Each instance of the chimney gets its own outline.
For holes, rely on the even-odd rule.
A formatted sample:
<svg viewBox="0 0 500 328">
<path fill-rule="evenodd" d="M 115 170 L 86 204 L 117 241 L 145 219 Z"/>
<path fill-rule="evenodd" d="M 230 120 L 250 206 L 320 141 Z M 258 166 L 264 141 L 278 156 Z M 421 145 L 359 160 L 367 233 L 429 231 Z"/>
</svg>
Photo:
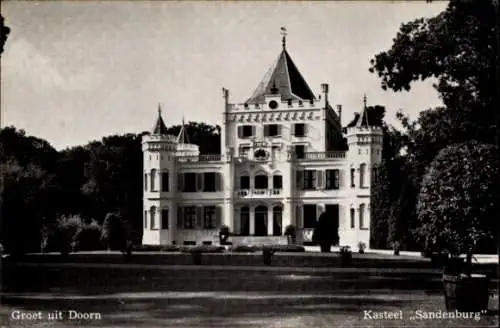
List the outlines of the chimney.
<svg viewBox="0 0 500 328">
<path fill-rule="evenodd" d="M 322 92 L 324 95 L 324 99 L 326 104 L 328 104 L 328 91 L 329 87 L 328 84 L 324 83 L 322 85 L 321 83 Z"/>
<path fill-rule="evenodd" d="M 342 105 L 340 104 L 338 104 L 336 105 L 339 119 L 339 122 L 342 128 Z"/>
</svg>

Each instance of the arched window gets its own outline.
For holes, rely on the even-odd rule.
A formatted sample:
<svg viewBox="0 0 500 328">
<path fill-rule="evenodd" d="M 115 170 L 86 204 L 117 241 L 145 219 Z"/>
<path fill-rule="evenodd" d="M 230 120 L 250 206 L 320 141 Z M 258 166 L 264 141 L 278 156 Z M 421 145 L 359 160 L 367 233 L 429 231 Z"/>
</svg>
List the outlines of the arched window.
<svg viewBox="0 0 500 328">
<path fill-rule="evenodd" d="M 150 183 L 151 191 L 156 191 L 156 186 L 155 184 L 156 180 L 156 176 L 157 172 L 156 169 L 152 169 L 150 175 Z"/>
<path fill-rule="evenodd" d="M 366 164 L 361 164 L 360 167 L 360 177 L 359 175 L 360 183 L 359 181 L 360 185 L 361 188 L 365 187 L 365 178 L 366 168 Z"/>
<path fill-rule="evenodd" d="M 156 229 L 156 208 L 155 206 L 151 206 L 150 209 L 150 228 L 151 230 Z"/>
<path fill-rule="evenodd" d="M 250 210 L 248 206 L 245 206 L 240 209 L 240 234 L 244 236 L 248 236 L 250 231 Z"/>
<path fill-rule="evenodd" d="M 350 210 L 350 221 L 351 229 L 354 229 L 355 227 L 355 210 L 356 209 L 352 208 Z"/>
<path fill-rule="evenodd" d="M 360 229 L 364 229 L 365 227 L 364 217 L 365 211 L 365 204 L 361 204 L 359 208 L 359 227 Z"/>
<path fill-rule="evenodd" d="M 278 205 L 273 207 L 273 235 L 276 236 L 281 236 L 283 231 L 282 224 L 282 214 L 283 210 L 281 206 L 279 205 Z"/>
<path fill-rule="evenodd" d="M 259 174 L 255 176 L 254 183 L 254 188 L 257 189 L 267 189 L 268 187 L 268 179 L 267 175 L 261 174 Z"/>
</svg>

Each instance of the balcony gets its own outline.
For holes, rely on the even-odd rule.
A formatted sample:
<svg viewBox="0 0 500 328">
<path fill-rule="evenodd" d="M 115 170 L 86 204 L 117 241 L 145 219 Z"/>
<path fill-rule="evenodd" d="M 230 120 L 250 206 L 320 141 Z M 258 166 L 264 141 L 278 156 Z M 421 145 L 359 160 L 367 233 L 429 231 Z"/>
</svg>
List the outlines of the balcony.
<svg viewBox="0 0 500 328">
<path fill-rule="evenodd" d="M 176 158 L 178 162 L 220 162 L 222 159 L 222 155 L 218 154 L 212 154 L 208 155 L 204 155 L 184 156 L 179 156 Z"/>
<path fill-rule="evenodd" d="M 282 189 L 243 189 L 236 191 L 236 197 L 242 199 L 263 198 L 281 196 L 282 192 Z"/>
<path fill-rule="evenodd" d="M 325 152 L 306 152 L 302 158 L 297 159 L 298 161 L 311 160 L 328 160 L 345 159 L 346 155 L 347 154 L 343 151 L 329 151 Z"/>
</svg>

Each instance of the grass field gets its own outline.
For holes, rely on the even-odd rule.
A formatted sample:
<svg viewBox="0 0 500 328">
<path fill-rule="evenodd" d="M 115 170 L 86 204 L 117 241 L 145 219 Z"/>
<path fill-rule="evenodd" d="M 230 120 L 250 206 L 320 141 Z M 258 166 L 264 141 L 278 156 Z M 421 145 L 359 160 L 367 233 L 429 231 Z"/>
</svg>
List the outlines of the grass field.
<svg viewBox="0 0 500 328">
<path fill-rule="evenodd" d="M 482 315 L 480 319 L 410 319 L 420 310 L 424 314 L 445 310 L 439 271 L 405 268 L 400 269 L 255 267 L 196 266 L 192 265 L 177 266 L 137 264 L 89 264 L 85 263 L 45 264 L 30 263 L 11 268 L 2 281 L 18 282 L 4 287 L 0 309 L 0 327 L 71 327 L 75 326 L 114 327 L 434 327 L 498 327 L 498 293 L 491 299 L 490 307 L 497 310 L 496 315 Z M 376 320 L 365 317 L 365 311 L 390 311 L 402 314 L 402 319 L 386 319 Z M 15 310 L 41 312 L 42 320 L 13 320 L 11 316 Z M 86 320 L 68 320 L 69 310 L 100 315 L 100 319 Z M 48 320 L 48 314 L 60 310 L 65 320 Z"/>
</svg>

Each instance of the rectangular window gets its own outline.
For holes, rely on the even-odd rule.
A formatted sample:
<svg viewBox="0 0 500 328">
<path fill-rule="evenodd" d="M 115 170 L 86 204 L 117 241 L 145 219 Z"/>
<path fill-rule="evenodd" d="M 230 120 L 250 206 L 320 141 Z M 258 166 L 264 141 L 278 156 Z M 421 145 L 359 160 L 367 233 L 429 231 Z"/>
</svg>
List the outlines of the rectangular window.
<svg viewBox="0 0 500 328">
<path fill-rule="evenodd" d="M 195 229 L 196 225 L 196 207 L 194 206 L 187 206 L 189 207 L 184 207 L 183 211 L 184 213 L 183 228 L 186 229 Z"/>
<path fill-rule="evenodd" d="M 305 170 L 304 173 L 304 190 L 312 190 L 316 188 L 316 170 Z"/>
<path fill-rule="evenodd" d="M 162 192 L 168 192 L 169 190 L 169 173 L 167 172 L 163 172 L 162 175 L 162 182 L 161 180 L 162 188 Z"/>
<path fill-rule="evenodd" d="M 295 145 L 295 154 L 297 159 L 303 159 L 305 156 L 305 146 L 303 145 Z"/>
<path fill-rule="evenodd" d="M 196 192 L 197 190 L 197 184 L 196 173 L 184 173 L 183 181 L 184 183 L 183 187 L 183 192 Z"/>
<path fill-rule="evenodd" d="M 146 172 L 144 175 L 144 190 L 147 191 L 148 187 L 148 176 Z"/>
<path fill-rule="evenodd" d="M 250 177 L 248 176 L 241 176 L 240 179 L 240 189 L 250 189 Z"/>
<path fill-rule="evenodd" d="M 351 187 L 354 188 L 355 186 L 355 170 L 353 167 L 350 172 L 351 176 Z"/>
<path fill-rule="evenodd" d="M 203 173 L 204 177 L 204 186 L 203 191 L 206 192 L 215 192 L 216 190 L 216 173 L 214 172 L 205 172 L 207 173 Z"/>
<path fill-rule="evenodd" d="M 215 229 L 216 218 L 215 217 L 215 206 L 207 206 L 205 207 L 204 208 L 203 227 L 205 229 Z"/>
<path fill-rule="evenodd" d="M 148 219 L 147 215 L 147 211 L 144 211 L 144 227 L 146 230 L 148 226 L 147 223 L 147 219 Z"/>
<path fill-rule="evenodd" d="M 304 204 L 303 207 L 303 220 L 304 228 L 307 229 L 311 229 L 315 228 L 317 217 L 317 211 L 316 204 Z"/>
<path fill-rule="evenodd" d="M 330 190 L 335 189 L 339 189 L 340 171 L 336 169 L 332 170 L 326 170 L 326 184 L 325 189 Z"/>
<path fill-rule="evenodd" d="M 281 175 L 274 175 L 273 178 L 273 189 L 282 189 L 283 187 L 283 179 Z"/>
<path fill-rule="evenodd" d="M 254 134 L 254 126 L 250 125 L 244 125 L 238 127 L 238 134 L 239 138 L 248 138 L 253 136 Z"/>
<path fill-rule="evenodd" d="M 354 229 L 355 227 L 355 209 L 350 209 L 350 221 L 351 229 Z"/>
<path fill-rule="evenodd" d="M 264 136 L 269 137 L 279 136 L 281 131 L 280 126 L 277 124 L 271 124 L 267 125 L 264 125 Z"/>
<path fill-rule="evenodd" d="M 163 209 L 161 213 L 161 229 L 169 229 L 169 213 L 168 209 Z"/>
<path fill-rule="evenodd" d="M 294 136 L 297 137 L 305 137 L 305 124 L 303 123 L 297 123 L 295 124 L 294 125 Z"/>
</svg>

